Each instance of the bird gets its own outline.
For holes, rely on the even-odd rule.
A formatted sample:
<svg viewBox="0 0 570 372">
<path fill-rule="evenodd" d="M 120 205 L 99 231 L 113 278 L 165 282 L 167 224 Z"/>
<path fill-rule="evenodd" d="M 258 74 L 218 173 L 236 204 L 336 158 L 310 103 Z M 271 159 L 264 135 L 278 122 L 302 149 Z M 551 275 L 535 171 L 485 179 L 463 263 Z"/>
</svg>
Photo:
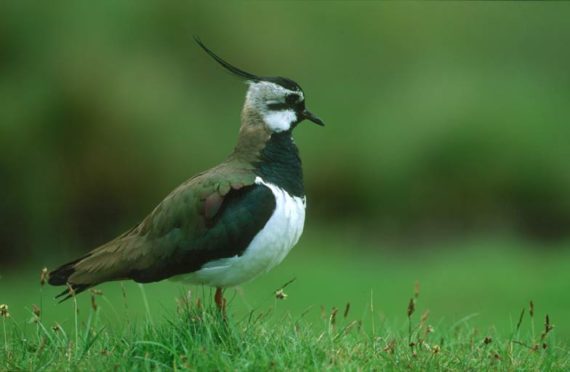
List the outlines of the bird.
<svg viewBox="0 0 570 372">
<path fill-rule="evenodd" d="M 105 282 L 123 280 L 147 283 L 169 279 L 189 284 L 204 285 L 216 288 L 214 301 L 219 310 L 225 310 L 226 302 L 223 296 L 223 290 L 249 281 L 279 264 L 299 240 L 304 228 L 306 203 L 301 159 L 292 135 L 293 130 L 305 119 L 323 127 L 325 123 L 306 108 L 304 90 L 291 79 L 278 76 L 259 76 L 245 71 L 225 61 L 205 45 L 198 37 L 193 37 L 197 44 L 222 67 L 246 82 L 248 86 L 241 114 L 241 123 L 236 144 L 232 152 L 219 164 L 188 179 L 169 194 L 138 224 L 114 239 L 63 265 L 49 273 L 48 284 L 67 287 L 55 297 L 62 302 L 90 288 Z"/>
</svg>

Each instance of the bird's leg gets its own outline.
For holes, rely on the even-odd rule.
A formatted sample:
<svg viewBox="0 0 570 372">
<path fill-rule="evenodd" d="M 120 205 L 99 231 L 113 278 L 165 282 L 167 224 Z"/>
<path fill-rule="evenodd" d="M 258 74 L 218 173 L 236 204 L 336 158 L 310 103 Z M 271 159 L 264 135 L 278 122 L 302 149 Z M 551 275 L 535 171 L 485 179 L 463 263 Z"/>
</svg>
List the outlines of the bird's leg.
<svg viewBox="0 0 570 372">
<path fill-rule="evenodd" d="M 223 292 L 222 288 L 218 287 L 217 286 L 214 298 L 217 307 L 224 316 L 225 317 L 226 300 L 223 296 Z"/>
</svg>

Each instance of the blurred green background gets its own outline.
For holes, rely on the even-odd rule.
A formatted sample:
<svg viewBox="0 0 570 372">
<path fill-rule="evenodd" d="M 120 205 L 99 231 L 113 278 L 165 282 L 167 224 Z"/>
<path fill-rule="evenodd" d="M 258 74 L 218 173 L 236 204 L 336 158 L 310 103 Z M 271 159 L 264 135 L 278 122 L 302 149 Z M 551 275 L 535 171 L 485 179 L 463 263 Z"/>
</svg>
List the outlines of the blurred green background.
<svg viewBox="0 0 570 372">
<path fill-rule="evenodd" d="M 199 35 L 206 44 L 227 60 L 256 74 L 290 76 L 304 88 L 308 107 L 326 121 L 326 128 L 302 124 L 294 135 L 303 157 L 309 205 L 305 236 L 287 260 L 271 274 L 243 287 L 244 303 L 265 304 L 272 291 L 292 277 L 299 278 L 289 289 L 290 298 L 279 307 L 298 313 L 309 305 L 340 306 L 352 300 L 363 312 L 374 292 L 376 307 L 388 317 L 402 317 L 415 280 L 422 282 L 422 300 L 436 318 L 452 319 L 479 312 L 478 324 L 506 329 L 531 298 L 552 317 L 562 335 L 570 340 L 570 327 L 563 318 L 570 312 L 570 47 L 570 3 L 549 3 L 203 2 L 119 2 L 30 4 L 13 1 L 0 4 L 0 302 L 12 305 L 14 317 L 38 300 L 37 274 L 42 266 L 52 267 L 114 237 L 140 220 L 173 188 L 190 176 L 221 161 L 234 148 L 246 86 L 220 68 L 195 45 L 191 35 Z M 159 305 L 172 308 L 179 286 L 163 283 L 147 286 Z M 102 287 L 119 297 L 120 287 L 113 282 Z M 44 301 L 55 307 L 49 298 L 57 290 L 44 288 Z"/>
</svg>

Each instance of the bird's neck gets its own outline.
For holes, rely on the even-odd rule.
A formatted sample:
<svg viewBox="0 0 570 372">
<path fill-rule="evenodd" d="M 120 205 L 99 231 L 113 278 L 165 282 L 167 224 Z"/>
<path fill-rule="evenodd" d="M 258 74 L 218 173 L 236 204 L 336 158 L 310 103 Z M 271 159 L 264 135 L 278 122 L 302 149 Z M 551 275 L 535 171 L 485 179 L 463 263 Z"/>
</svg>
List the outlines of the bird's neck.
<svg viewBox="0 0 570 372">
<path fill-rule="evenodd" d="M 283 189 L 292 195 L 300 197 L 304 196 L 303 177 L 301 162 L 298 149 L 293 140 L 291 130 L 278 133 L 272 133 L 268 130 L 260 115 L 256 111 L 246 109 L 242 113 L 242 124 L 237 145 L 232 156 L 252 165 L 254 173 L 265 181 L 273 184 Z"/>
<path fill-rule="evenodd" d="M 297 146 L 294 143 L 290 131 L 277 133 L 272 134 L 266 145 L 260 153 L 259 160 L 256 165 L 256 172 L 264 181 L 272 183 L 288 192 L 290 195 L 300 197 L 304 196 L 303 177 L 301 162 Z"/>
</svg>

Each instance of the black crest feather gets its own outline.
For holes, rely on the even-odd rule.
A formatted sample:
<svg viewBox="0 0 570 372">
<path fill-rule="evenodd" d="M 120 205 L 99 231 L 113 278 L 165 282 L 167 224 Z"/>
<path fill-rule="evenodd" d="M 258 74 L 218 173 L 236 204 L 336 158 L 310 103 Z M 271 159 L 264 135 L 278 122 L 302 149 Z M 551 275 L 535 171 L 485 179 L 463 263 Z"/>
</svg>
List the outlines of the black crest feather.
<svg viewBox="0 0 570 372">
<path fill-rule="evenodd" d="M 228 70 L 236 75 L 251 81 L 257 82 L 263 79 L 253 74 L 247 72 L 232 65 L 217 55 L 202 43 L 202 41 L 196 36 L 194 36 L 194 39 L 199 46 L 208 54 L 221 65 Z"/>
<path fill-rule="evenodd" d="M 296 91 L 302 91 L 301 87 L 297 83 L 290 79 L 282 77 L 263 77 L 252 74 L 245 71 L 232 65 L 217 55 L 207 47 L 203 43 L 197 36 L 194 36 L 194 39 L 199 46 L 208 54 L 221 65 L 228 70 L 234 74 L 246 79 L 250 81 L 256 82 L 265 81 L 274 83 L 279 85 L 289 90 Z"/>
</svg>

